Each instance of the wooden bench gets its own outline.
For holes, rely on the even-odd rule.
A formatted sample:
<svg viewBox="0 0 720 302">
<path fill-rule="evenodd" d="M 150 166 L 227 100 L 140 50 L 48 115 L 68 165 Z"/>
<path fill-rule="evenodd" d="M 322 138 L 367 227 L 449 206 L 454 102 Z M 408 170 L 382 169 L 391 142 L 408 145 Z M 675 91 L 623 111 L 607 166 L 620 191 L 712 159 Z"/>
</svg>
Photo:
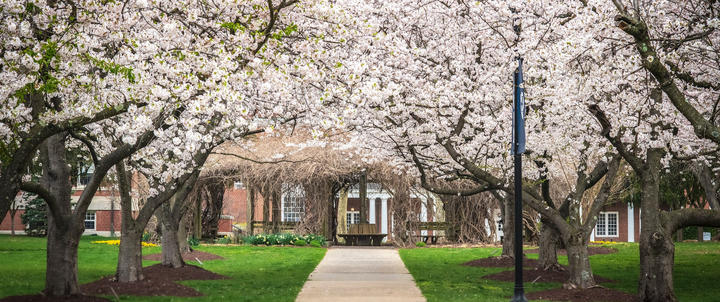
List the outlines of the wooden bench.
<svg viewBox="0 0 720 302">
<path fill-rule="evenodd" d="M 361 223 L 359 224 L 351 224 L 349 230 L 347 234 L 337 234 L 345 240 L 347 245 L 355 246 L 359 245 L 376 246 L 380 246 L 382 242 L 383 238 L 387 236 L 387 234 L 378 233 L 376 224 Z"/>
<path fill-rule="evenodd" d="M 442 231 L 446 231 L 449 225 L 445 222 L 420 222 L 418 230 L 419 229 L 420 231 L 425 230 Z M 423 235 L 415 236 L 420 238 L 424 243 L 436 244 L 439 238 L 446 236 L 442 235 L 439 235 L 436 234 L 432 235 Z"/>
</svg>

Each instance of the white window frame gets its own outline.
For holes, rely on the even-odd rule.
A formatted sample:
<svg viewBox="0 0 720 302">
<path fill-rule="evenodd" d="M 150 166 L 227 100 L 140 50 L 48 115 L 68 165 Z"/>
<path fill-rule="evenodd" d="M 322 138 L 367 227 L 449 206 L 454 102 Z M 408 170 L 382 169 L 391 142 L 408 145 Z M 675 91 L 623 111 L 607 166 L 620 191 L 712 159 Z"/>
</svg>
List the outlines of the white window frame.
<svg viewBox="0 0 720 302">
<path fill-rule="evenodd" d="M 304 190 L 301 186 L 295 186 L 283 185 L 284 189 L 281 198 L 281 221 L 285 222 L 289 221 L 294 222 L 299 222 L 304 215 L 305 211 L 305 202 L 306 198 Z M 290 207 L 285 207 L 289 199 L 294 199 L 294 203 L 300 203 L 300 206 Z M 297 214 L 296 219 L 289 220 L 290 216 Z M 296 211 L 287 211 L 292 209 Z"/>
<path fill-rule="evenodd" d="M 607 211 L 605 212 L 601 212 L 598 214 L 598 218 L 596 222 L 595 233 L 595 237 L 611 238 L 615 238 L 619 237 L 620 225 L 619 218 L 620 220 L 619 211 Z M 609 232 L 609 218 L 611 215 L 615 215 L 615 234 L 610 236 Z M 601 228 L 599 224 L 601 216 L 604 222 L 604 226 Z"/>
<path fill-rule="evenodd" d="M 239 190 L 244 189 L 244 185 L 243 182 L 239 181 L 235 181 L 233 185 L 233 186 L 235 190 Z"/>
<path fill-rule="evenodd" d="M 95 211 L 87 211 L 85 215 L 84 222 L 85 230 L 96 230 L 97 226 L 97 216 Z M 90 222 L 91 220 L 93 224 L 93 228 L 87 228 L 87 223 Z M 92 215 L 92 219 L 88 219 L 89 214 L 90 215 Z"/>
<path fill-rule="evenodd" d="M 346 211 L 346 228 L 349 232 L 350 226 L 350 225 L 354 224 L 358 224 L 360 220 L 360 215 L 359 211 Z"/>
</svg>

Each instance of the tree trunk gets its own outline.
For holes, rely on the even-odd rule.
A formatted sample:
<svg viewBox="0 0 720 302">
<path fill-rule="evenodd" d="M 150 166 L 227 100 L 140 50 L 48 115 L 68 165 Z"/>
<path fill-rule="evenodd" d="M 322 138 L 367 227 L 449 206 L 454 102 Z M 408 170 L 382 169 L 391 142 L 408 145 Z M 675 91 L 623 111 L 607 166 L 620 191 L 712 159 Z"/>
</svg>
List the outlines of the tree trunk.
<svg viewBox="0 0 720 302">
<path fill-rule="evenodd" d="M 130 282 L 143 280 L 144 278 L 142 271 L 142 230 L 133 229 L 130 227 L 123 224 L 120 244 L 119 249 L 118 262 L 116 276 L 117 282 Z"/>
<path fill-rule="evenodd" d="M 192 248 L 188 242 L 188 227 L 189 221 L 186 219 L 182 219 L 177 223 L 178 227 L 176 231 L 178 243 L 178 248 L 181 254 L 191 252 Z"/>
<path fill-rule="evenodd" d="M 558 263 L 557 252 L 559 241 L 559 233 L 550 224 L 551 222 L 542 218 L 541 233 L 538 240 L 539 246 L 539 250 L 538 255 L 539 255 L 537 268 L 543 270 L 564 271 L 564 268 Z"/>
<path fill-rule="evenodd" d="M 564 286 L 566 288 L 580 288 L 584 289 L 592 287 L 596 285 L 590 264 L 587 244 L 583 244 L 582 242 L 576 242 L 579 240 L 570 240 L 565 245 L 568 257 L 569 271 L 569 279 Z"/>
<path fill-rule="evenodd" d="M 337 234 L 347 234 L 347 213 L 348 191 L 347 187 L 340 190 L 337 213 L 337 219 L 338 223 L 337 228 Z M 338 236 L 336 239 L 339 243 L 339 241 L 345 241 Z"/>
<path fill-rule="evenodd" d="M 46 271 L 46 281 L 44 294 L 48 296 L 62 296 L 77 295 L 81 294 L 79 287 L 78 276 L 78 243 L 83 230 L 77 231 L 72 231 L 73 224 L 68 222 L 68 228 L 62 229 L 57 226 L 57 221 L 50 215 L 48 215 L 48 232 L 46 260 L 47 260 Z M 61 225 L 67 222 L 60 222 Z"/>
<path fill-rule="evenodd" d="M 246 216 L 248 235 L 252 236 L 254 233 L 254 229 L 253 222 L 254 216 L 255 194 L 255 189 L 251 184 L 247 184 L 247 207 Z"/>
<path fill-rule="evenodd" d="M 704 228 L 700 226 L 698 226 L 697 229 L 698 242 L 703 242 L 704 240 L 703 236 Z"/>
<path fill-rule="evenodd" d="M 639 282 L 638 292 L 642 301 L 664 302 L 669 301 L 677 301 L 673 287 L 673 281 L 674 247 L 671 234 L 666 234 L 662 224 L 659 205 L 659 177 L 661 151 L 657 149 L 652 149 L 647 152 L 646 170 L 640 173 L 642 190 L 641 211 L 641 229 L 639 246 L 641 271 Z"/>
<path fill-rule="evenodd" d="M 504 256 L 514 258 L 515 254 L 514 253 L 514 206 L 507 197 L 501 200 L 503 208 L 503 232 L 502 251 L 501 256 Z"/>
<path fill-rule="evenodd" d="M 273 190 L 271 195 L 272 197 L 272 232 L 275 234 L 280 233 L 280 225 L 282 221 L 280 206 L 281 201 L 280 194 L 277 190 Z"/>
<path fill-rule="evenodd" d="M 368 219 L 367 214 L 368 214 L 367 193 L 367 175 L 364 170 L 360 177 L 359 184 L 359 197 L 360 201 L 359 218 L 360 223 L 367 223 Z"/>
<path fill-rule="evenodd" d="M 269 186 L 266 186 L 264 192 L 262 192 L 263 202 L 263 233 L 267 234 L 269 231 L 268 232 L 270 213 L 270 201 L 272 194 L 270 190 Z"/>
<path fill-rule="evenodd" d="M 15 236 L 15 223 L 14 225 L 15 216 L 16 212 L 14 211 L 10 211 L 10 218 L 11 232 L 11 236 Z"/>
<path fill-rule="evenodd" d="M 183 267 L 185 264 L 183 260 L 179 244 L 179 224 L 169 219 L 162 219 L 161 225 L 162 227 L 162 235 L 161 239 L 162 251 L 161 258 L 162 256 L 162 265 L 177 268 Z"/>
</svg>

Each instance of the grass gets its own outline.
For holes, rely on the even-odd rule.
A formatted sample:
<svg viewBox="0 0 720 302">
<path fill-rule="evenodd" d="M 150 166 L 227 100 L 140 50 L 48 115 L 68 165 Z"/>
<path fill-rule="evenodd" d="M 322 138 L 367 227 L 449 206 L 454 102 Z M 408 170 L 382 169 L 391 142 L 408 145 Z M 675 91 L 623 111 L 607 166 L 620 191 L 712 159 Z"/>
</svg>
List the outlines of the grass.
<svg viewBox="0 0 720 302">
<path fill-rule="evenodd" d="M 513 291 L 513 283 L 481 279 L 485 275 L 494 273 L 507 269 L 497 268 L 469 267 L 460 265 L 467 261 L 499 254 L 499 248 L 427 248 L 423 249 L 404 249 L 399 251 L 401 257 L 428 301 L 507 301 Z M 716 278 L 720 275 L 720 243 L 676 243 L 674 275 L 675 291 L 680 301 L 709 301 L 716 300 L 720 293 Z M 611 245 L 618 249 L 618 253 L 591 256 L 591 263 L 594 274 L 617 281 L 602 285 L 631 293 L 636 293 L 640 269 L 639 262 L 638 245 L 634 243 L 620 243 Z M 558 283 L 525 284 L 526 293 L 560 286 Z M 559 263 L 567 265 L 567 257 L 559 255 Z M 537 258 L 537 254 L 527 254 L 531 258 Z"/>
<path fill-rule="evenodd" d="M 204 261 L 203 268 L 232 278 L 225 280 L 199 281 L 185 281 L 181 283 L 202 292 L 205 296 L 197 298 L 159 297 L 121 297 L 123 301 L 220 301 L 224 299 L 228 301 L 293 301 L 302 287 L 308 276 L 324 256 L 326 250 L 321 248 L 267 247 L 239 246 L 199 246 L 198 250 L 220 255 L 226 259 L 220 260 Z M 40 292 L 44 286 L 46 255 L 46 239 L 21 236 L 12 237 L 0 234 L 0 298 L 7 296 L 33 294 Z M 104 240 L 104 237 L 82 237 L 79 247 L 79 283 L 87 283 L 108 275 L 114 274 L 117 263 L 118 247 L 101 244 L 91 244 L 95 240 Z M 160 247 L 145 247 L 142 254 L 160 253 Z M 144 265 L 150 265 L 158 262 L 152 261 L 144 261 Z M 189 262 L 195 266 L 199 263 Z"/>
</svg>

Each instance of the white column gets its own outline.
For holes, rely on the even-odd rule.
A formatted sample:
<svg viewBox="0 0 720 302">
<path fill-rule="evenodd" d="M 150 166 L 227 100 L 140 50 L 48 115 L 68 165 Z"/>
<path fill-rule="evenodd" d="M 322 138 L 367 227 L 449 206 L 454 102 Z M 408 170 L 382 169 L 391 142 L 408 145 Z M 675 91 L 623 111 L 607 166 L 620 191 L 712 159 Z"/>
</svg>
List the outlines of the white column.
<svg viewBox="0 0 720 302">
<path fill-rule="evenodd" d="M 388 222 L 387 199 L 382 199 L 381 202 L 381 233 L 386 234 L 388 233 Z"/>
<path fill-rule="evenodd" d="M 627 217 L 628 217 L 627 221 L 628 225 L 627 229 L 628 235 L 628 242 L 635 242 L 634 229 L 634 209 L 632 205 L 633 204 L 628 203 L 627 210 Z"/>
<path fill-rule="evenodd" d="M 372 198 L 367 198 L 369 199 L 368 204 L 369 202 L 369 217 L 368 219 L 369 223 L 374 224 L 376 224 L 376 219 L 375 198 L 371 197 Z"/>
</svg>

